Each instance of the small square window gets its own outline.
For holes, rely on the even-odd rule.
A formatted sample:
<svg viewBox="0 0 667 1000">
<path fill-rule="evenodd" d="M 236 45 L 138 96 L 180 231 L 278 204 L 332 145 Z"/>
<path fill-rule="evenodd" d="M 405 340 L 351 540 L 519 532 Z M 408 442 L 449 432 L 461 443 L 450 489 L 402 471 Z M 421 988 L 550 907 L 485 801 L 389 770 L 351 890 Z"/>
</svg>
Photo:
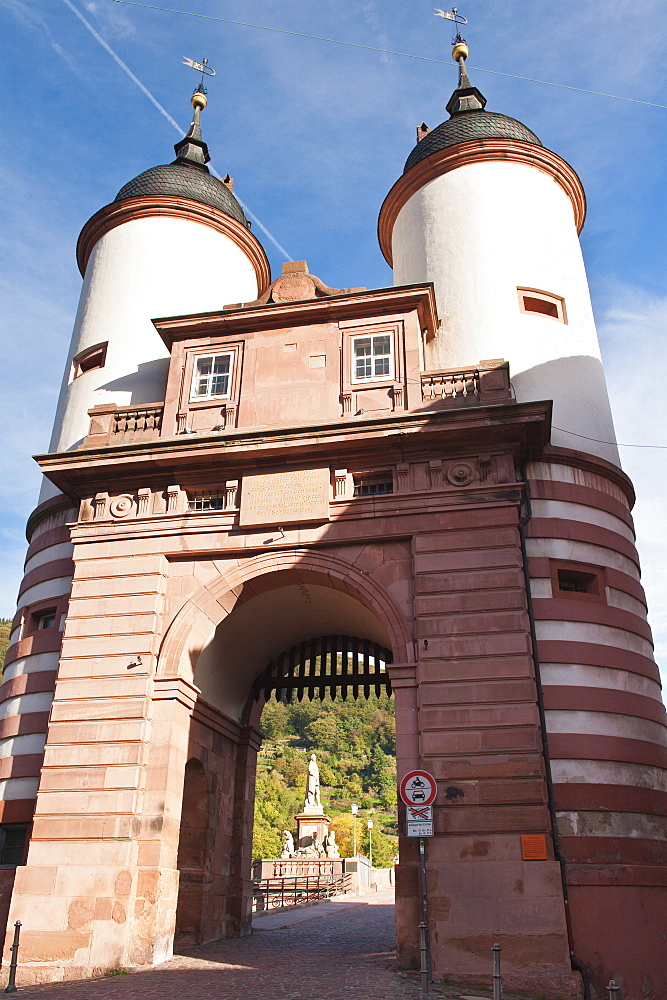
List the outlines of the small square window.
<svg viewBox="0 0 667 1000">
<path fill-rule="evenodd" d="M 599 595 L 598 578 L 596 574 L 566 569 L 557 569 L 558 586 L 560 591 L 571 593 Z"/>
<path fill-rule="evenodd" d="M 356 383 L 368 381 L 374 381 L 390 379 L 394 378 L 394 366 L 392 337 L 390 333 L 386 333 L 352 338 L 352 382 Z"/>
<path fill-rule="evenodd" d="M 33 626 L 35 630 L 40 630 L 54 628 L 56 625 L 56 609 L 49 609 L 37 612 L 33 614 Z"/>
<path fill-rule="evenodd" d="M 229 353 L 210 355 L 195 358 L 191 394 L 191 400 L 214 398 L 230 398 L 230 383 L 233 365 L 233 353 Z"/>
<path fill-rule="evenodd" d="M 208 491 L 196 491 L 189 496 L 188 503 L 188 511 L 193 512 L 220 511 L 225 509 L 226 505 L 226 491 L 220 490 Z"/>
<path fill-rule="evenodd" d="M 28 824 L 1 824 L 0 829 L 0 866 L 13 867 L 21 865 L 24 860 L 28 828 Z"/>
<path fill-rule="evenodd" d="M 393 476 L 391 471 L 381 471 L 383 472 L 361 474 L 353 476 L 354 488 L 354 497 L 393 494 Z"/>
<path fill-rule="evenodd" d="M 580 563 L 551 561 L 551 571 L 552 594 L 553 598 L 573 599 L 587 602 L 606 603 L 606 587 L 604 570 L 602 568 Z"/>
</svg>

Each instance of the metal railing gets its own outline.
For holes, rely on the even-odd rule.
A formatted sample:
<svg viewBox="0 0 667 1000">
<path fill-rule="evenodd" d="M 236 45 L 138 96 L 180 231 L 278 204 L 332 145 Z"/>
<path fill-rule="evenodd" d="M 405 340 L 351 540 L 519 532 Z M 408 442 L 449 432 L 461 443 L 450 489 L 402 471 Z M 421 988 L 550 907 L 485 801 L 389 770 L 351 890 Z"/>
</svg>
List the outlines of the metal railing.
<svg viewBox="0 0 667 1000">
<path fill-rule="evenodd" d="M 340 876 L 311 876 L 259 879 L 253 881 L 253 912 L 258 913 L 295 906 L 327 899 L 351 891 L 351 875 L 345 874 Z"/>
</svg>

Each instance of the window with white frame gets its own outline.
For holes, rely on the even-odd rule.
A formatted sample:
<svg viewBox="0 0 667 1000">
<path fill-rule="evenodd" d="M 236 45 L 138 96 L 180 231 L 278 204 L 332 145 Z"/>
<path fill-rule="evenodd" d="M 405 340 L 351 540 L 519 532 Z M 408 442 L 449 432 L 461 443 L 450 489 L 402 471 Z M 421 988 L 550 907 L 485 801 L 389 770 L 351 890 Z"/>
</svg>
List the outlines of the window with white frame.
<svg viewBox="0 0 667 1000">
<path fill-rule="evenodd" d="M 225 398 L 230 397 L 231 380 L 233 364 L 233 352 L 195 357 L 194 366 L 191 393 L 191 399 L 196 400 L 216 397 Z"/>
<path fill-rule="evenodd" d="M 352 383 L 381 380 L 394 377 L 394 364 L 392 338 L 391 332 L 357 337 L 352 338 Z"/>
</svg>

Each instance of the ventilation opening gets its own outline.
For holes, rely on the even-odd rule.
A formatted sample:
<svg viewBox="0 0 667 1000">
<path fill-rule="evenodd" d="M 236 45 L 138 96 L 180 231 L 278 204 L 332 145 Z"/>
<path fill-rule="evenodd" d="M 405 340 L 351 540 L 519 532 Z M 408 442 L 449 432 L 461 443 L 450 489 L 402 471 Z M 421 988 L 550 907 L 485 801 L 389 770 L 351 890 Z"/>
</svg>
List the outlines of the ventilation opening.
<svg viewBox="0 0 667 1000">
<path fill-rule="evenodd" d="M 590 594 L 595 596 L 599 596 L 599 587 L 597 574 L 571 570 L 559 569 L 557 573 L 559 591 L 583 594 Z"/>
<path fill-rule="evenodd" d="M 520 310 L 524 313 L 547 316 L 563 323 L 567 322 L 563 297 L 533 289 L 526 289 L 518 288 Z"/>
<path fill-rule="evenodd" d="M 382 472 L 353 475 L 354 497 L 393 494 L 393 476 L 390 470 Z"/>
<path fill-rule="evenodd" d="M 85 373 L 92 370 L 104 367 L 106 358 L 107 343 L 89 349 L 76 357 L 74 360 L 74 379 Z"/>
</svg>

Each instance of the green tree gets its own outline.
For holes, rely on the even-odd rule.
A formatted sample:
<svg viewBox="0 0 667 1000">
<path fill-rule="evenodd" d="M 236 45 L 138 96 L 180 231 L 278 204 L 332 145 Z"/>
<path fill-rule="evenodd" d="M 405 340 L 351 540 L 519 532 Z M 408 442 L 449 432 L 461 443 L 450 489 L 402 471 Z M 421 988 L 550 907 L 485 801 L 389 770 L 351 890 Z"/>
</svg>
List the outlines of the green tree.
<svg viewBox="0 0 667 1000">
<path fill-rule="evenodd" d="M 5 656 L 9 645 L 9 641 L 11 625 L 11 619 L 0 618 L 0 668 L 4 663 Z"/>
<path fill-rule="evenodd" d="M 377 868 L 393 867 L 398 848 L 398 839 L 387 836 L 374 820 L 374 826 L 372 832 L 372 846 L 373 866 Z M 360 850 L 368 857 L 370 856 L 370 832 L 367 827 L 367 822 L 362 822 L 363 827 L 361 841 L 362 846 Z"/>
<path fill-rule="evenodd" d="M 268 740 L 276 740 L 288 738 L 292 735 L 289 716 L 289 711 L 287 706 L 272 699 L 266 703 L 262 712 L 261 721 L 261 727 L 263 732 Z"/>
</svg>

